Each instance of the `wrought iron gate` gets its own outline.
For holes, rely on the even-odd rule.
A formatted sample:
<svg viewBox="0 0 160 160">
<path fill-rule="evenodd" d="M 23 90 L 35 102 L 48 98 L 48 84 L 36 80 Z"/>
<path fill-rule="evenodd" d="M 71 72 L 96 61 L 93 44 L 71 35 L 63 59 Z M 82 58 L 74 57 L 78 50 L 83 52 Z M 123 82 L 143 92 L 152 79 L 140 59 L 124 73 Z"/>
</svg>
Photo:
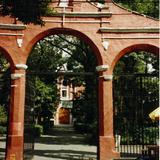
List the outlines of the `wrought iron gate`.
<svg viewBox="0 0 160 160">
<path fill-rule="evenodd" d="M 0 98 L 1 96 L 0 101 L 0 159 L 5 159 L 5 155 L 7 139 L 8 135 L 7 132 L 8 134 L 8 125 L 9 127 L 8 122 L 9 117 L 8 115 L 9 113 L 10 99 L 11 84 L 10 69 L 6 69 L 8 70 L 4 72 L 1 72 L 0 77 Z"/>
<path fill-rule="evenodd" d="M 141 155 L 148 145 L 152 145 L 156 144 L 156 140 L 158 139 L 158 122 L 153 122 L 149 117 L 149 113 L 158 107 L 159 103 L 158 90 L 158 84 L 159 80 L 157 75 L 149 74 L 136 74 L 132 75 L 115 75 L 113 83 L 114 92 L 113 97 L 114 95 L 114 131 L 116 142 L 116 148 L 121 154 L 121 156 L 128 157 L 136 157 Z"/>
<path fill-rule="evenodd" d="M 26 88 L 25 105 L 25 109 L 24 126 L 24 158 L 25 160 L 29 160 L 33 158 L 34 154 L 34 84 L 33 77 L 29 76 L 27 76 L 26 83 Z"/>
</svg>

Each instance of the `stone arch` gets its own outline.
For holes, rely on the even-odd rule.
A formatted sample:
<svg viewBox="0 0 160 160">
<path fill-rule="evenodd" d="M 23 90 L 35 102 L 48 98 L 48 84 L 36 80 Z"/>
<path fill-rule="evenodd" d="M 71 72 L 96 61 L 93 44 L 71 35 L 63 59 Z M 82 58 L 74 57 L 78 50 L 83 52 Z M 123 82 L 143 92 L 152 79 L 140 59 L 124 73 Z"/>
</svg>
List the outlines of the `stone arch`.
<svg viewBox="0 0 160 160">
<path fill-rule="evenodd" d="M 120 51 L 114 59 L 111 65 L 111 69 L 112 73 L 113 71 L 115 67 L 115 66 L 120 59 L 122 57 L 126 54 L 128 54 L 132 52 L 139 51 L 145 51 L 150 52 L 158 56 L 159 54 L 159 48 L 156 46 L 149 44 L 134 44 L 136 45 L 132 45 L 127 47 Z"/>
<path fill-rule="evenodd" d="M 89 45 L 94 52 L 97 60 L 97 65 L 101 65 L 102 63 L 102 57 L 100 52 L 98 48 L 94 42 L 85 34 L 77 30 L 76 30 L 69 28 L 54 28 L 46 30 L 45 31 L 40 33 L 31 40 L 26 48 L 27 54 L 28 54 L 27 58 L 28 58 L 29 54 L 36 43 L 45 37 L 51 35 L 61 34 L 72 35 L 80 39 L 81 39 Z M 25 60 L 27 61 L 27 59 Z"/>
</svg>

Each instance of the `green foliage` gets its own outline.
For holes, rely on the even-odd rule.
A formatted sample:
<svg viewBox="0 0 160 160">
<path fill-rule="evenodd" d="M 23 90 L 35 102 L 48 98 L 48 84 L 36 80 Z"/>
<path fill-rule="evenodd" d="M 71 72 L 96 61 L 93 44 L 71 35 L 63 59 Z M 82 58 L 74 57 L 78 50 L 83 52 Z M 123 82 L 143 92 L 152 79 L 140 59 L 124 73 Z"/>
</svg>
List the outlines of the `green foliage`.
<svg viewBox="0 0 160 160">
<path fill-rule="evenodd" d="M 0 77 L 0 84 L 1 82 L 0 89 L 0 105 L 4 107 L 7 112 L 8 109 L 9 102 L 10 96 L 10 82 L 11 84 L 10 79 L 10 65 L 7 60 L 3 55 L 3 54 L 0 53 L 0 68 L 1 72 Z"/>
<path fill-rule="evenodd" d="M 94 123 L 89 124 L 88 129 L 88 134 L 89 132 L 87 139 L 88 143 L 92 145 L 98 145 L 98 139 L 99 141 L 98 137 L 99 139 L 98 134 L 98 129 L 97 125 L 98 127 L 97 121 L 92 122 Z"/>
<path fill-rule="evenodd" d="M 123 74 L 127 74 L 142 73 L 146 73 L 158 74 L 159 70 L 159 64 L 158 57 L 151 53 L 146 52 L 142 51 L 137 53 L 135 52 L 133 52 L 129 54 L 124 55 L 119 61 L 116 65 L 115 70 L 114 68 L 114 72 L 115 76 L 117 73 L 118 75 Z"/>
<path fill-rule="evenodd" d="M 43 126 L 39 125 L 35 125 L 34 128 L 34 134 L 35 138 L 37 138 L 41 137 L 41 136 L 43 133 Z"/>
<path fill-rule="evenodd" d="M 7 114 L 5 109 L 4 106 L 0 105 L 0 134 L 3 134 L 1 135 L 6 134 L 7 128 Z"/>
<path fill-rule="evenodd" d="M 49 4 L 53 1 L 49 0 L 13 0 L 15 1 L 9 0 L 1 0 L 0 3 L 2 7 L 2 14 L 5 15 L 10 15 L 16 18 L 17 18 L 25 24 L 29 24 L 30 23 L 44 25 L 44 21 L 42 20 L 42 16 L 46 16 L 51 15 L 54 11 L 53 9 L 49 7 Z M 157 18 L 159 17 L 159 0 L 113 0 L 123 6 L 132 10 L 137 11 L 144 14 Z M 101 3 L 104 3 L 104 0 L 100 0 L 97 2 Z"/>
<path fill-rule="evenodd" d="M 35 82 L 35 105 L 34 112 L 35 110 L 35 115 L 38 119 L 38 117 L 43 117 L 45 122 L 46 120 L 52 118 L 53 114 L 54 111 L 57 106 L 58 100 L 59 102 L 57 87 L 55 85 L 47 84 L 38 77 L 36 77 Z"/>
<path fill-rule="evenodd" d="M 117 3 L 118 3 L 123 6 L 131 10 L 136 11 L 143 14 L 156 18 L 159 18 L 159 0 L 113 0 Z"/>
<path fill-rule="evenodd" d="M 21 21 L 26 24 L 32 23 L 37 24 L 44 24 L 43 19 L 42 21 L 42 17 L 52 11 L 51 10 L 49 7 L 50 0 L 13 0 L 15 1 L 9 0 L 1 0 L 2 8 L 2 13 L 5 15 L 10 15 L 14 17 L 19 19 Z"/>
<path fill-rule="evenodd" d="M 4 106 L 0 105 L 0 125 L 6 125 L 7 121 L 7 114 L 5 109 Z"/>
<path fill-rule="evenodd" d="M 32 52 L 29 57 L 27 63 L 29 67 L 28 70 L 36 72 L 42 72 L 46 73 L 46 71 L 49 72 L 54 72 L 58 69 L 59 69 L 63 66 L 64 62 L 64 60 L 62 56 L 62 50 L 57 47 L 57 46 L 59 42 L 56 36 L 49 36 L 51 37 L 47 37 L 37 43 L 35 47 L 33 48 Z M 53 78 L 54 78 L 53 76 L 52 80 L 53 82 Z"/>
<path fill-rule="evenodd" d="M 2 54 L 0 52 L 0 68 L 1 72 L 0 77 L 0 134 L 6 134 L 7 128 L 8 111 L 9 107 L 10 91 L 10 70 L 9 68 L 10 66 L 8 62 Z"/>
<path fill-rule="evenodd" d="M 7 130 L 7 127 L 5 126 L 0 126 L 0 135 L 2 135 L 6 134 Z"/>
</svg>

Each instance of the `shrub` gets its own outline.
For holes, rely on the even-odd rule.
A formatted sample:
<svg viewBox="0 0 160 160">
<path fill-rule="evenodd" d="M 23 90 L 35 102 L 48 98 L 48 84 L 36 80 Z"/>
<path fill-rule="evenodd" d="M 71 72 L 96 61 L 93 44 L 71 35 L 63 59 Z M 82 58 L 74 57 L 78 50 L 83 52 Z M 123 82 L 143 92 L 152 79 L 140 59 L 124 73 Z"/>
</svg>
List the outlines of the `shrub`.
<svg viewBox="0 0 160 160">
<path fill-rule="evenodd" d="M 89 144 L 93 145 L 97 145 L 98 143 L 98 134 L 97 123 L 95 122 L 91 124 L 90 123 L 88 127 L 88 131 L 89 135 L 88 133 L 88 138 Z"/>
<path fill-rule="evenodd" d="M 34 128 L 34 134 L 35 138 L 39 138 L 43 133 L 43 127 L 40 125 L 35 125 Z"/>
<path fill-rule="evenodd" d="M 80 123 L 75 123 L 74 126 L 75 130 L 79 133 L 86 133 L 87 131 L 86 124 Z"/>
<path fill-rule="evenodd" d="M 0 134 L 3 134 L 1 135 L 6 134 L 7 130 L 7 127 L 3 126 L 0 126 Z"/>
<path fill-rule="evenodd" d="M 1 125 L 5 125 L 7 122 L 7 114 L 4 108 L 4 106 L 0 105 L 0 123 Z"/>
</svg>

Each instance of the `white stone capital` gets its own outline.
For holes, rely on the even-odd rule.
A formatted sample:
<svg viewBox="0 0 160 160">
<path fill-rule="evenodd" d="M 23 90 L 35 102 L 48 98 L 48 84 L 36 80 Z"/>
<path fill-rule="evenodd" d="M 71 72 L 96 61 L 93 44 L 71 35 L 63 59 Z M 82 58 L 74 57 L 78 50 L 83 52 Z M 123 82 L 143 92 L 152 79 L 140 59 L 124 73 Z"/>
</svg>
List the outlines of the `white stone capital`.
<svg viewBox="0 0 160 160">
<path fill-rule="evenodd" d="M 106 81 L 111 81 L 113 79 L 113 75 L 103 75 L 99 77 L 102 78 Z"/>
<path fill-rule="evenodd" d="M 18 69 L 22 69 L 25 70 L 29 67 L 25 64 L 17 64 L 14 66 Z"/>
<path fill-rule="evenodd" d="M 109 65 L 99 65 L 101 66 L 97 66 L 96 69 L 97 72 L 104 71 L 108 70 L 109 69 Z"/>
<path fill-rule="evenodd" d="M 11 74 L 11 79 L 14 80 L 18 79 L 24 76 L 24 74 L 18 73 L 15 73 Z"/>
</svg>

